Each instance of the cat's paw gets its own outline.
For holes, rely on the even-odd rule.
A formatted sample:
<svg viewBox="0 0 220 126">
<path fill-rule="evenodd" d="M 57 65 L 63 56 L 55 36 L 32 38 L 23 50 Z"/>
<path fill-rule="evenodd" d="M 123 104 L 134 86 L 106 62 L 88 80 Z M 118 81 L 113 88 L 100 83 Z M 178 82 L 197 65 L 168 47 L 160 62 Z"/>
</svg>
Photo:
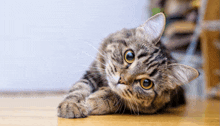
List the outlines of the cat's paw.
<svg viewBox="0 0 220 126">
<path fill-rule="evenodd" d="M 73 101 L 69 100 L 65 100 L 59 104 L 58 109 L 58 117 L 67 118 L 82 118 L 87 117 L 89 113 L 89 109 L 88 108 L 84 102 L 75 102 L 72 100 Z"/>
</svg>

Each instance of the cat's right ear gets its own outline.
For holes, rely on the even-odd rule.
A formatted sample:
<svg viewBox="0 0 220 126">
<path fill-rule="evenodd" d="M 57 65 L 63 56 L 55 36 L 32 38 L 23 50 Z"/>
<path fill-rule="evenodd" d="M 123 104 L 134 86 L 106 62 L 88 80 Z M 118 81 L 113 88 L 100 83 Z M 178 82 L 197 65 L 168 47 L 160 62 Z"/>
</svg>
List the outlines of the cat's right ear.
<svg viewBox="0 0 220 126">
<path fill-rule="evenodd" d="M 159 13 L 150 18 L 142 25 L 136 29 L 136 37 L 144 39 L 148 42 L 153 44 L 157 44 L 157 43 L 160 39 L 163 33 L 165 26 L 165 15 L 163 13 Z"/>
</svg>

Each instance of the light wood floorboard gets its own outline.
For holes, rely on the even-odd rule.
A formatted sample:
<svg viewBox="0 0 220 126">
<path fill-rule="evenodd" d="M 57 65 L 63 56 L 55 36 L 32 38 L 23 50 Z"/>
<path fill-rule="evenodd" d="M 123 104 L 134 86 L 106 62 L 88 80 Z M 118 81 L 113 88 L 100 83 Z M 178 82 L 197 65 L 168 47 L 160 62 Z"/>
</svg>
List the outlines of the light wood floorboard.
<svg viewBox="0 0 220 126">
<path fill-rule="evenodd" d="M 151 115 L 123 115 L 119 114 L 115 115 L 90 116 L 86 118 L 80 119 L 68 119 L 58 118 L 56 115 L 56 108 L 58 104 L 63 98 L 60 96 L 55 96 L 53 97 L 21 97 L 23 98 L 15 97 L 8 97 L 0 98 L 0 126 L 61 126 L 120 126 L 124 126 L 122 125 L 129 126 L 162 126 L 219 126 L 219 122 L 220 102 L 219 100 L 189 100 L 187 105 L 182 106 L 175 108 L 170 109 L 163 113 Z"/>
</svg>

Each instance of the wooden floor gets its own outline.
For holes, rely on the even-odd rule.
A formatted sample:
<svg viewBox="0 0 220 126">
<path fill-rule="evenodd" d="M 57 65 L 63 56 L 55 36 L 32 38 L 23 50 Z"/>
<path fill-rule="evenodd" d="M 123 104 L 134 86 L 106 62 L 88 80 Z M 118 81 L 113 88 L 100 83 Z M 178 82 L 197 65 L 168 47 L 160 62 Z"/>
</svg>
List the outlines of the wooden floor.
<svg viewBox="0 0 220 126">
<path fill-rule="evenodd" d="M 61 126 L 104 126 L 102 125 L 109 126 L 149 126 L 195 126 L 219 126 L 219 122 L 220 102 L 219 100 L 207 100 L 203 101 L 197 100 L 190 100 L 187 105 L 177 108 L 171 109 L 166 112 L 158 114 L 150 115 L 110 115 L 94 116 L 90 116 L 86 118 L 80 119 L 68 119 L 58 118 L 56 115 L 56 107 L 61 100 L 62 100 L 62 96 L 52 96 L 50 97 L 20 97 L 22 98 L 16 97 L 6 97 L 0 98 L 0 126 Z"/>
</svg>

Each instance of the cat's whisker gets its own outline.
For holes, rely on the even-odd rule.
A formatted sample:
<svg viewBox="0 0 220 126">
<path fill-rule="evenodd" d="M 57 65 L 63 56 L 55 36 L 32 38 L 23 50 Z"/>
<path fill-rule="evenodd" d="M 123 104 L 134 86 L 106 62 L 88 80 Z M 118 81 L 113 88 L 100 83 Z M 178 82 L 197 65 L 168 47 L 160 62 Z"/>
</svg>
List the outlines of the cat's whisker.
<svg viewBox="0 0 220 126">
<path fill-rule="evenodd" d="M 117 109 L 116 109 L 114 113 L 118 112 L 120 109 L 120 105 L 122 104 L 120 104 Z"/>
<path fill-rule="evenodd" d="M 111 77 L 112 80 L 113 78 L 112 72 L 111 74 L 108 70 L 106 70 L 106 74 L 111 75 L 107 77 Z"/>
<path fill-rule="evenodd" d="M 84 70 L 80 71 L 78 71 L 70 74 L 79 74 L 81 72 L 87 72 Z M 89 75 L 96 73 L 99 73 L 98 69 L 97 71 L 95 71 L 92 73 L 86 74 Z M 107 74 L 102 74 L 105 75 Z"/>
<path fill-rule="evenodd" d="M 100 68 L 100 71 L 105 71 L 105 69 L 97 67 L 92 67 L 92 66 L 89 68 L 97 68 L 98 71 Z"/>
<path fill-rule="evenodd" d="M 131 106 L 133 113 L 136 115 L 134 107 L 132 103 L 130 102 L 129 102 Z"/>
<path fill-rule="evenodd" d="M 95 67 L 87 65 L 80 64 L 74 63 L 72 63 L 80 66 L 83 66 L 87 68 L 96 68 L 100 69 L 105 70 L 105 69 L 99 67 Z"/>
<path fill-rule="evenodd" d="M 121 101 L 119 107 L 119 111 L 118 109 L 119 112 L 117 113 L 121 113 L 121 112 L 123 105 L 122 100 L 119 101 Z"/>
<path fill-rule="evenodd" d="M 120 114 L 124 106 L 124 103 L 122 101 L 121 103 L 120 106 L 121 104 L 120 109 Z"/>
<path fill-rule="evenodd" d="M 137 102 L 135 101 L 133 95 L 131 98 L 134 103 L 135 103 L 137 108 L 138 114 L 139 116 L 139 110 Z"/>
<path fill-rule="evenodd" d="M 115 112 L 115 113 L 120 109 L 121 103 L 121 99 L 120 99 L 115 106 L 118 106 L 119 102 L 120 104 L 118 108 Z M 116 98 L 115 94 L 114 95 Z"/>
<path fill-rule="evenodd" d="M 124 109 L 122 113 L 123 115 L 127 106 L 127 104 L 123 104 L 126 105 L 124 107 Z"/>
<path fill-rule="evenodd" d="M 92 58 L 103 65 L 106 66 L 105 64 L 98 60 L 94 57 L 83 51 L 81 52 Z"/>
<path fill-rule="evenodd" d="M 104 52 L 102 53 L 98 50 L 100 49 L 98 49 L 89 43 L 88 42 L 87 40 L 85 43 L 92 47 L 94 49 L 102 56 L 104 57 L 102 58 L 109 60 L 106 53 L 102 50 Z M 103 53 L 104 53 L 104 54 L 103 55 Z M 105 55 L 106 55 L 106 56 L 105 57 Z"/>
<path fill-rule="evenodd" d="M 120 103 L 121 99 L 119 100 L 118 101 L 116 104 L 117 105 Z M 114 96 L 116 99 L 115 93 Z"/>
<path fill-rule="evenodd" d="M 135 115 L 137 114 L 135 112 L 137 111 L 133 108 L 135 108 L 135 104 L 133 107 L 133 103 L 130 102 L 131 104 L 132 109 Z M 132 94 L 129 93 L 129 94 L 131 98 L 132 102 L 134 102 L 136 105 L 137 107 L 137 104 L 135 100 L 133 98 Z"/>
<path fill-rule="evenodd" d="M 92 48 L 95 49 L 96 51 L 98 51 L 99 54 L 102 55 L 104 58 L 108 58 L 108 57 L 106 57 L 108 55 L 103 51 L 103 53 L 101 53 L 97 48 L 92 45 L 91 44 L 86 42 L 89 46 L 91 46 Z M 104 54 L 106 55 L 105 57 Z M 103 53 L 105 53 L 103 54 Z"/>
<path fill-rule="evenodd" d="M 134 112 L 133 108 L 130 102 L 128 100 L 129 105 L 128 103 L 129 107 L 130 109 L 131 107 L 130 112 L 132 115 L 132 110 Z"/>
<path fill-rule="evenodd" d="M 128 104 L 130 109 L 131 108 L 130 111 L 132 115 L 132 111 L 133 111 L 133 113 L 136 115 L 135 110 L 133 105 L 133 103 L 130 102 L 129 100 L 127 101 Z M 132 95 L 129 92 L 123 94 L 125 94 L 132 99 Z M 131 111 L 131 110 L 133 110 Z M 133 100 L 132 101 L 133 101 Z"/>
</svg>

